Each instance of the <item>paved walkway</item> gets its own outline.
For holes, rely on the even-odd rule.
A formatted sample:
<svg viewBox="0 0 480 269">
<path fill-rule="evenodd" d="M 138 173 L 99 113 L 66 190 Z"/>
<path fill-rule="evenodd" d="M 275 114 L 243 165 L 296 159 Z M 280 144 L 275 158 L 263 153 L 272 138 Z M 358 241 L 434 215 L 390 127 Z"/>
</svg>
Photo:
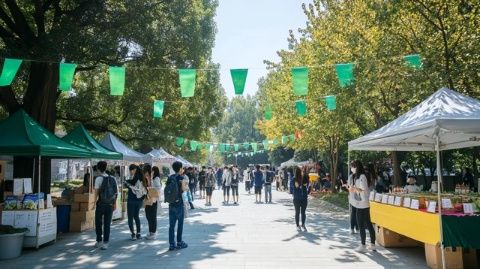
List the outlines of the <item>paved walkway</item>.
<svg viewBox="0 0 480 269">
<path fill-rule="evenodd" d="M 348 227 L 348 219 L 345 212 L 321 204 L 317 201 L 310 201 L 307 217 L 308 232 L 297 232 L 294 223 L 291 196 L 282 192 L 273 192 L 274 204 L 254 204 L 254 196 L 241 191 L 240 205 L 223 206 L 220 191 L 214 191 L 213 207 L 205 207 L 203 201 L 195 201 L 196 209 L 190 212 L 190 216 L 186 221 L 184 231 L 184 240 L 189 244 L 189 248 L 180 251 L 168 252 L 168 217 L 165 203 L 162 215 L 158 215 L 159 223 L 158 239 L 154 241 L 130 241 L 128 228 L 125 220 L 113 223 L 110 247 L 107 251 L 94 250 L 95 232 L 91 231 L 80 234 L 71 234 L 60 236 L 55 244 L 43 247 L 39 250 L 24 251 L 23 257 L 14 260 L 0 262 L 0 268 L 125 268 L 166 268 L 170 269 L 207 268 L 233 269 L 310 268 L 426 268 L 423 248 L 409 249 L 381 249 L 376 253 L 359 254 L 352 250 L 358 245 L 358 235 L 350 235 Z M 142 234 L 147 231 L 146 219 L 142 213 Z"/>
</svg>

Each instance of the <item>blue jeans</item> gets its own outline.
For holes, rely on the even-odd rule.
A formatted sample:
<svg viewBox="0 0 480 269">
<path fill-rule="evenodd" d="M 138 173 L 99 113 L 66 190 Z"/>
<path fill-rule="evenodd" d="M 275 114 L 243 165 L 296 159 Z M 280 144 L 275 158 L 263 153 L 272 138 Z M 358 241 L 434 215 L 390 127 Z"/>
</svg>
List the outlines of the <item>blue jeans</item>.
<svg viewBox="0 0 480 269">
<path fill-rule="evenodd" d="M 98 242 L 102 242 L 102 234 L 103 236 L 103 242 L 108 243 L 110 234 L 110 228 L 112 220 L 113 208 L 113 206 L 108 204 L 97 204 L 96 206 L 95 217 L 96 237 L 96 241 Z M 102 225 L 103 227 L 103 233 L 102 230 Z"/>
<path fill-rule="evenodd" d="M 177 242 L 182 242 L 183 227 L 184 221 L 184 207 L 183 203 L 178 203 L 180 204 L 173 205 L 169 205 L 169 240 L 170 246 L 175 246 L 175 227 L 178 220 L 177 235 Z"/>
<path fill-rule="evenodd" d="M 140 234 L 141 230 L 141 224 L 139 216 L 140 209 L 143 205 L 143 201 L 141 200 L 127 200 L 127 210 L 128 224 L 131 234 L 135 234 L 135 232 L 133 226 L 133 220 L 135 220 L 136 228 L 136 234 Z"/>
<path fill-rule="evenodd" d="M 269 185 L 270 184 L 265 184 L 265 202 L 268 203 L 272 202 L 272 188 L 271 184 Z"/>
</svg>

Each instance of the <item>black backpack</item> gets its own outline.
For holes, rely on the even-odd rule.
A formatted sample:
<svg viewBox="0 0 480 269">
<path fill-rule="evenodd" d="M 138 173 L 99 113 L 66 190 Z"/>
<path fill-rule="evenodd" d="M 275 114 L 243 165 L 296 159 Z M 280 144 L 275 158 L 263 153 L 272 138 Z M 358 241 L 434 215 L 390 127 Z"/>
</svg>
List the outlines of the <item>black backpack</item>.
<svg viewBox="0 0 480 269">
<path fill-rule="evenodd" d="M 177 175 L 171 175 L 167 180 L 166 185 L 164 191 L 165 202 L 170 203 L 174 203 L 179 201 L 180 192 L 179 187 Z"/>
<path fill-rule="evenodd" d="M 116 181 L 113 177 L 109 176 L 104 176 L 103 179 L 100 189 L 99 199 L 99 203 L 103 204 L 107 204 L 111 205 L 115 203 L 116 201 L 117 193 L 118 193 Z"/>
<path fill-rule="evenodd" d="M 266 183 L 272 183 L 273 181 L 273 173 L 271 171 L 267 171 L 266 174 Z"/>
<path fill-rule="evenodd" d="M 232 179 L 231 184 L 233 185 L 237 185 L 239 181 L 238 178 L 239 174 L 238 176 L 238 173 L 233 173 L 232 175 Z"/>
</svg>

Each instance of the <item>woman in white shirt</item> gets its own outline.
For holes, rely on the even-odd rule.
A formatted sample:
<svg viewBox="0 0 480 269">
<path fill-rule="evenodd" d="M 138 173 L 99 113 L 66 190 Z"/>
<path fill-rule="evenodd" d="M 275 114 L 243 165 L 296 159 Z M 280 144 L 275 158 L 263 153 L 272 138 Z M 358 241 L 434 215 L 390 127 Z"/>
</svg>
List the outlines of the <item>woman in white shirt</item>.
<svg viewBox="0 0 480 269">
<path fill-rule="evenodd" d="M 359 227 L 361 240 L 361 244 L 356 250 L 360 252 L 364 252 L 367 250 L 366 243 L 366 235 L 365 228 L 368 228 L 370 236 L 371 242 L 370 250 L 374 251 L 376 250 L 375 245 L 375 231 L 371 222 L 370 216 L 369 203 L 369 186 L 367 177 L 366 177 L 363 164 L 358 160 L 356 160 L 351 163 L 351 167 L 352 177 L 353 184 L 348 186 L 348 189 L 352 197 L 353 198 L 351 202 L 356 209 L 357 223 Z"/>
<path fill-rule="evenodd" d="M 145 180 L 148 190 L 147 198 L 145 202 L 145 212 L 148 222 L 149 232 L 145 238 L 145 239 L 150 240 L 155 239 L 156 235 L 157 225 L 157 220 L 158 202 L 160 199 L 161 188 L 160 175 L 158 167 L 151 167 L 150 164 L 145 164 L 143 169 Z"/>
<path fill-rule="evenodd" d="M 404 192 L 407 193 L 416 193 L 421 191 L 420 187 L 416 185 L 416 177 L 412 175 L 409 175 L 407 179 L 407 184 L 404 188 Z"/>
</svg>

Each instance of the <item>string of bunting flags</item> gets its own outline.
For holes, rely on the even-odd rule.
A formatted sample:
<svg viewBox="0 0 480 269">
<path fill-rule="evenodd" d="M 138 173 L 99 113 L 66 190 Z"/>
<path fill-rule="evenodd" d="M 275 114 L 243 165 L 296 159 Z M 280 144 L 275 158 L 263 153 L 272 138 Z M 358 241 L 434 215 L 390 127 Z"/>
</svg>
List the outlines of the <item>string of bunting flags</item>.
<svg viewBox="0 0 480 269">
<path fill-rule="evenodd" d="M 304 97 L 308 94 L 309 78 L 309 69 L 314 67 L 291 67 L 292 87 L 294 95 L 300 97 Z M 178 73 L 181 97 L 186 98 L 195 97 L 195 92 L 197 70 L 208 70 L 206 69 L 176 69 Z M 123 96 L 125 85 L 126 70 L 125 66 L 109 66 L 108 69 L 110 88 L 110 94 L 114 96 Z M 9 86 L 13 81 L 23 61 L 34 61 L 28 60 L 5 58 L 0 76 L 0 86 Z M 65 92 L 71 90 L 77 64 L 61 62 L 59 65 L 59 90 Z M 355 63 L 340 63 L 334 65 L 337 77 L 340 87 L 344 88 L 353 85 L 355 81 L 354 71 L 355 67 Z M 248 74 L 248 69 L 230 69 L 235 95 L 242 95 L 244 92 L 246 81 Z M 422 68 L 422 61 L 419 54 L 411 54 L 403 57 L 404 62 L 413 69 L 417 70 Z M 153 118 L 163 118 L 166 100 L 154 100 L 153 109 Z M 295 108 L 298 115 L 302 117 L 307 114 L 307 105 L 305 99 L 300 99 L 295 102 Z M 324 96 L 327 111 L 331 111 L 336 109 L 336 98 L 334 95 Z M 270 120 L 273 116 L 273 111 L 271 106 L 266 106 L 264 113 L 264 120 Z"/>
</svg>

